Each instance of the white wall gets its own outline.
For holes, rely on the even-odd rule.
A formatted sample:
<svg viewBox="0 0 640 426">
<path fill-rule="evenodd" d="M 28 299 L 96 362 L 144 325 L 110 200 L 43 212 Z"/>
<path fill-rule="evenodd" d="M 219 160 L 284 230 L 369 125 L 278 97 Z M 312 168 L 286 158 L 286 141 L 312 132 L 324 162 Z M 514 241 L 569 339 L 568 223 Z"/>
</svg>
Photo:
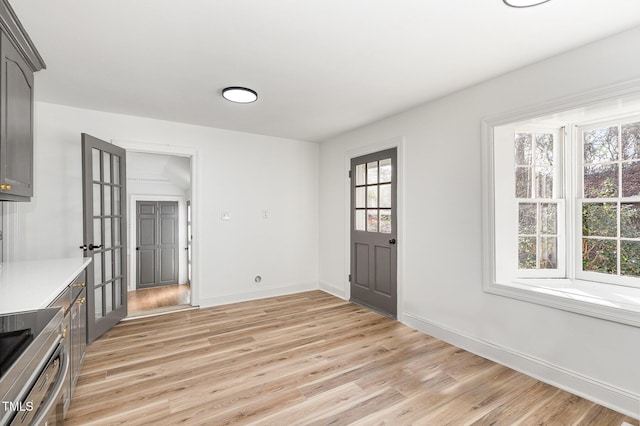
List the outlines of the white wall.
<svg viewBox="0 0 640 426">
<path fill-rule="evenodd" d="M 16 203 L 16 229 L 12 238 L 16 260 L 81 256 L 82 228 L 80 132 L 84 132 L 105 140 L 135 141 L 140 145 L 169 145 L 186 147 L 197 154 L 196 191 L 193 207 L 194 235 L 193 272 L 194 286 L 199 286 L 196 302 L 204 306 L 318 287 L 318 144 L 121 115 L 98 112 L 44 103 L 35 103 L 35 191 L 32 203 Z M 223 222 L 220 218 L 223 209 L 232 211 L 232 220 Z M 258 285 L 253 280 L 258 273 L 264 278 Z M 269 219 L 262 219 L 262 210 L 269 210 Z"/>
<path fill-rule="evenodd" d="M 320 287 L 338 294 L 346 294 L 348 267 L 346 252 L 347 204 L 345 200 L 346 162 L 349 153 L 383 141 L 404 138 L 404 217 L 404 240 L 400 242 L 400 319 L 408 324 L 570 390 L 635 416 L 640 417 L 640 329 L 489 294 L 482 292 L 481 234 L 481 122 L 484 117 L 625 81 L 640 78 L 640 56 L 630 54 L 632 46 L 640 45 L 640 28 L 530 66 L 321 143 L 320 157 Z"/>
</svg>

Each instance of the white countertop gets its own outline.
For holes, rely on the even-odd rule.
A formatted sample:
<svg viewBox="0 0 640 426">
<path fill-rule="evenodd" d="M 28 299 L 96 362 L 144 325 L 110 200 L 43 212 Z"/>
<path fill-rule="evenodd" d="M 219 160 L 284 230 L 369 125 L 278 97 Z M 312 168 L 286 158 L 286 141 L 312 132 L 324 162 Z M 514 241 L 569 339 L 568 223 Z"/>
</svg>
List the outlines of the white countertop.
<svg viewBox="0 0 640 426">
<path fill-rule="evenodd" d="M 0 314 L 43 308 L 48 306 L 75 278 L 91 261 L 91 258 L 78 257 L 70 258 L 15 262 L 5 262 L 0 265 Z"/>
</svg>

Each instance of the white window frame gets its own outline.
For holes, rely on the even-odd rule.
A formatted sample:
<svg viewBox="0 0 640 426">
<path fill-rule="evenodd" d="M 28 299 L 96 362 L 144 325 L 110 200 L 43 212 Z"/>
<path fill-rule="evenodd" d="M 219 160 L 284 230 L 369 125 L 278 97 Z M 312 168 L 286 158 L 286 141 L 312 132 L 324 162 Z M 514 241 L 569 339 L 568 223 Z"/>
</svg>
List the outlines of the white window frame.
<svg viewBox="0 0 640 426">
<path fill-rule="evenodd" d="M 490 293 L 630 325 L 640 328 L 640 287 L 628 287 L 595 281 L 588 281 L 578 271 L 581 267 L 581 249 L 578 244 L 566 244 L 565 259 L 579 259 L 580 268 L 568 264 L 564 278 L 525 278 L 501 275 L 496 266 L 500 253 L 497 253 L 496 230 L 507 224 L 495 221 L 500 212 L 496 205 L 496 183 L 494 131 L 502 126 L 603 103 L 614 105 L 625 99 L 640 99 L 640 80 L 608 87 L 599 90 L 516 111 L 487 118 L 482 121 L 483 177 L 483 291 Z M 582 214 L 578 201 L 572 194 L 567 194 L 565 205 L 567 221 L 564 233 L 568 241 L 581 241 L 581 221 L 570 219 Z M 572 160 L 564 162 L 563 177 L 568 187 L 577 188 L 576 170 L 582 170 L 581 161 L 575 153 L 566 151 L 566 156 Z M 565 149 L 575 149 L 575 144 L 565 143 Z"/>
</svg>

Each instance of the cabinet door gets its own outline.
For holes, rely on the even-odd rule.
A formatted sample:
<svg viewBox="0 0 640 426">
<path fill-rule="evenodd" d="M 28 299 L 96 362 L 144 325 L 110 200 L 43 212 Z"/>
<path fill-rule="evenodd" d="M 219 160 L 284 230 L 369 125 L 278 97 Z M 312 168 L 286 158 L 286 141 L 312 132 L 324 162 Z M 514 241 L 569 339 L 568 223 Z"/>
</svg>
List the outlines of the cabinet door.
<svg viewBox="0 0 640 426">
<path fill-rule="evenodd" d="M 1 57 L 0 80 L 1 84 L 0 95 L 0 199 L 17 201 L 27 199 L 33 195 L 33 73 L 6 35 L 2 32 L 0 47 Z"/>
<path fill-rule="evenodd" d="M 71 336 L 72 340 L 71 345 L 71 385 L 72 393 L 80 373 L 86 347 L 86 291 L 83 289 L 77 300 L 75 302 L 71 310 Z"/>
</svg>

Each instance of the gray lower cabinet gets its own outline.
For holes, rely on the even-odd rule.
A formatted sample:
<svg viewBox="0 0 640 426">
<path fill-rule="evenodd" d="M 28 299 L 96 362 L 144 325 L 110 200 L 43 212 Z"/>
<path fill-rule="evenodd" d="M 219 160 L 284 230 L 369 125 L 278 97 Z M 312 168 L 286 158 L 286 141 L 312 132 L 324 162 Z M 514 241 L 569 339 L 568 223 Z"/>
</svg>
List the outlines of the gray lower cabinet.
<svg viewBox="0 0 640 426">
<path fill-rule="evenodd" d="M 29 201 L 33 194 L 33 126 L 34 72 L 43 69 L 45 65 L 7 0 L 0 0 L 0 163 L 0 201 Z"/>
<path fill-rule="evenodd" d="M 63 308 L 64 316 L 64 323 L 63 337 L 67 355 L 70 360 L 70 369 L 64 385 L 64 413 L 67 413 L 80 372 L 84 359 L 86 348 L 87 337 L 86 332 L 86 304 L 85 271 L 82 271 L 76 278 L 56 299 L 50 306 Z"/>
</svg>

